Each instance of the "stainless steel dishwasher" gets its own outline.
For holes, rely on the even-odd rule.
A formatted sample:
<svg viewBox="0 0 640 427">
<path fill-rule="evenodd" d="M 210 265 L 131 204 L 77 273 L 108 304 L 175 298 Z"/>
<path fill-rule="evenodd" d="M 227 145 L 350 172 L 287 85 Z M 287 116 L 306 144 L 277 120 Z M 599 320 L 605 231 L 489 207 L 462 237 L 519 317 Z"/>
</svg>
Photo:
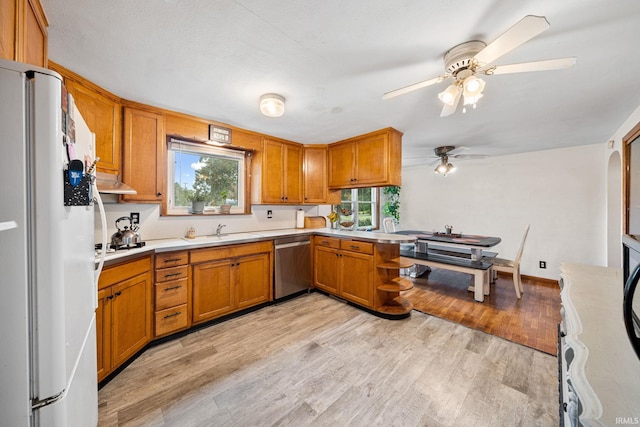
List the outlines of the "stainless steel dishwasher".
<svg viewBox="0 0 640 427">
<path fill-rule="evenodd" d="M 277 300 L 309 290 L 311 283 L 311 264 L 310 241 L 309 235 L 279 238 L 275 240 L 274 298 Z"/>
</svg>

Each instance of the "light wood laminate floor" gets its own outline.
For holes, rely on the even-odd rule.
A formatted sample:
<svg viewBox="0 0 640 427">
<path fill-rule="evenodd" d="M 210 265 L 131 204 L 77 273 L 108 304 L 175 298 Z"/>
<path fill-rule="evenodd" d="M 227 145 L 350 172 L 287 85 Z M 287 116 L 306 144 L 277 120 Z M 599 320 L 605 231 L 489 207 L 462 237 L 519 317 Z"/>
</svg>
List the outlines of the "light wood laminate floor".
<svg viewBox="0 0 640 427">
<path fill-rule="evenodd" d="M 409 319 L 392 321 L 379 318 L 324 295 L 312 293 L 213 326 L 149 349 L 99 392 L 99 426 L 264 426 L 279 425 L 306 426 L 553 426 L 558 425 L 557 361 L 555 357 L 442 319 L 414 311 Z"/>
</svg>

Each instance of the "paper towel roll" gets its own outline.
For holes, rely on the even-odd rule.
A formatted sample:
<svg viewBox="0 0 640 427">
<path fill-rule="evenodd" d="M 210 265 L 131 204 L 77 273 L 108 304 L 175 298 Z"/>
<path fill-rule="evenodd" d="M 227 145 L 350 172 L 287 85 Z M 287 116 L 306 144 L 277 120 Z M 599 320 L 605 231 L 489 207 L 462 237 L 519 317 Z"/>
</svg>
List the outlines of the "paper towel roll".
<svg viewBox="0 0 640 427">
<path fill-rule="evenodd" d="M 296 211 L 296 228 L 304 228 L 304 212 L 302 209 L 298 209 L 300 210 Z"/>
</svg>

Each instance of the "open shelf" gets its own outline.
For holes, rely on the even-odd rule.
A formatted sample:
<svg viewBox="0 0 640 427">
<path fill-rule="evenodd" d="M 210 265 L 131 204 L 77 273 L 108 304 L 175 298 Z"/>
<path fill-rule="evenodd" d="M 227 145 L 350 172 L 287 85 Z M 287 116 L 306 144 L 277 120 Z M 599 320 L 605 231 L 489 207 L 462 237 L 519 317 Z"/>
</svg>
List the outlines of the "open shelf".
<svg viewBox="0 0 640 427">
<path fill-rule="evenodd" d="M 382 263 L 377 265 L 378 268 L 397 270 L 406 268 L 410 268 L 413 264 L 412 262 L 408 261 L 401 260 L 400 258 L 396 258 L 394 259 L 388 260 Z"/>
<path fill-rule="evenodd" d="M 406 291 L 413 288 L 413 283 L 409 280 L 405 278 L 401 277 L 397 277 L 390 281 L 378 286 L 377 289 L 381 291 L 388 292 L 399 292 Z"/>
<path fill-rule="evenodd" d="M 389 301 L 384 305 L 378 308 L 379 312 L 389 315 L 402 315 L 409 314 L 413 308 L 413 305 L 406 299 L 402 297 L 397 297 L 390 301 Z"/>
</svg>

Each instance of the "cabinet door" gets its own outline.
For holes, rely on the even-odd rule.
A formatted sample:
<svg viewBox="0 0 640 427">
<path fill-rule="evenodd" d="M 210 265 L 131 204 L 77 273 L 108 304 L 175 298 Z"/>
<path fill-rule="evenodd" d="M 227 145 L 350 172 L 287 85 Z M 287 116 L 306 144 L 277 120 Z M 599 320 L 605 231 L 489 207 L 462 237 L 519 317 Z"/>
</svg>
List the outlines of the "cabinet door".
<svg viewBox="0 0 640 427">
<path fill-rule="evenodd" d="M 16 19 L 17 0 L 0 0 L 0 58 L 11 60 L 16 60 L 16 47 L 17 37 L 16 30 L 17 26 Z"/>
<path fill-rule="evenodd" d="M 355 161 L 354 143 L 337 143 L 339 144 L 330 145 L 328 149 L 329 177 L 329 187 L 342 187 L 349 188 L 350 185 L 354 184 L 355 175 L 354 171 Z"/>
<path fill-rule="evenodd" d="M 269 301 L 271 284 L 270 275 L 270 256 L 267 254 L 259 254 L 238 258 L 232 261 L 236 299 L 236 309 L 242 309 Z"/>
<path fill-rule="evenodd" d="M 347 251 L 342 251 L 342 264 L 340 282 L 339 295 L 349 300 L 367 307 L 373 307 L 373 272 L 374 268 L 373 261 L 373 256 Z"/>
<path fill-rule="evenodd" d="M 111 302 L 112 310 L 112 349 L 113 365 L 118 366 L 132 356 L 152 339 L 151 286 L 151 273 L 145 273 L 119 283 L 111 287 L 113 295 Z"/>
<path fill-rule="evenodd" d="M 356 154 L 356 182 L 359 186 L 369 184 L 384 183 L 388 181 L 389 165 L 388 144 L 389 142 L 388 135 L 385 133 L 366 137 L 357 141 L 355 146 Z"/>
<path fill-rule="evenodd" d="M 38 0 L 23 0 L 24 23 L 22 44 L 23 56 L 20 60 L 24 62 L 42 67 L 47 67 L 47 23 L 41 6 Z"/>
<path fill-rule="evenodd" d="M 111 299 L 113 298 L 111 288 L 107 288 L 98 291 L 98 306 L 96 312 L 96 326 L 97 348 L 97 378 L 99 382 L 106 377 L 111 371 Z"/>
<path fill-rule="evenodd" d="M 211 319 L 227 313 L 233 311 L 233 303 L 231 265 L 231 259 L 222 260 L 204 263 L 193 266 L 192 280 L 193 284 L 193 307 L 192 314 L 194 323 Z"/>
<path fill-rule="evenodd" d="M 284 177 L 283 188 L 285 200 L 286 203 L 302 203 L 303 201 L 302 167 L 303 163 L 303 147 L 301 146 L 290 144 L 284 144 L 285 149 L 283 161 L 284 167 Z"/>
<path fill-rule="evenodd" d="M 338 294 L 339 266 L 340 262 L 339 251 L 332 248 L 318 246 L 315 248 L 314 265 L 314 285 L 321 289 L 334 294 Z"/>
<path fill-rule="evenodd" d="M 98 171 L 119 174 L 121 166 L 121 157 L 122 109 L 120 103 L 115 100 L 77 82 L 65 77 L 65 86 L 72 95 L 76 104 L 89 128 L 95 135 L 96 155 L 100 160 L 96 167 Z M 59 67 L 52 68 L 61 73 Z"/>
<path fill-rule="evenodd" d="M 319 147 L 304 147 L 303 177 L 304 203 L 327 203 L 327 146 Z"/>
<path fill-rule="evenodd" d="M 265 139 L 263 146 L 262 169 L 262 203 L 284 203 L 283 183 L 284 173 L 283 167 L 284 149 L 284 144 L 274 140 Z"/>
<path fill-rule="evenodd" d="M 134 195 L 122 195 L 122 200 L 128 202 L 161 202 L 164 189 L 165 163 L 166 147 L 164 131 L 164 118 L 161 114 L 130 108 L 124 108 L 124 146 L 123 169 L 123 181 L 138 192 Z"/>
</svg>

